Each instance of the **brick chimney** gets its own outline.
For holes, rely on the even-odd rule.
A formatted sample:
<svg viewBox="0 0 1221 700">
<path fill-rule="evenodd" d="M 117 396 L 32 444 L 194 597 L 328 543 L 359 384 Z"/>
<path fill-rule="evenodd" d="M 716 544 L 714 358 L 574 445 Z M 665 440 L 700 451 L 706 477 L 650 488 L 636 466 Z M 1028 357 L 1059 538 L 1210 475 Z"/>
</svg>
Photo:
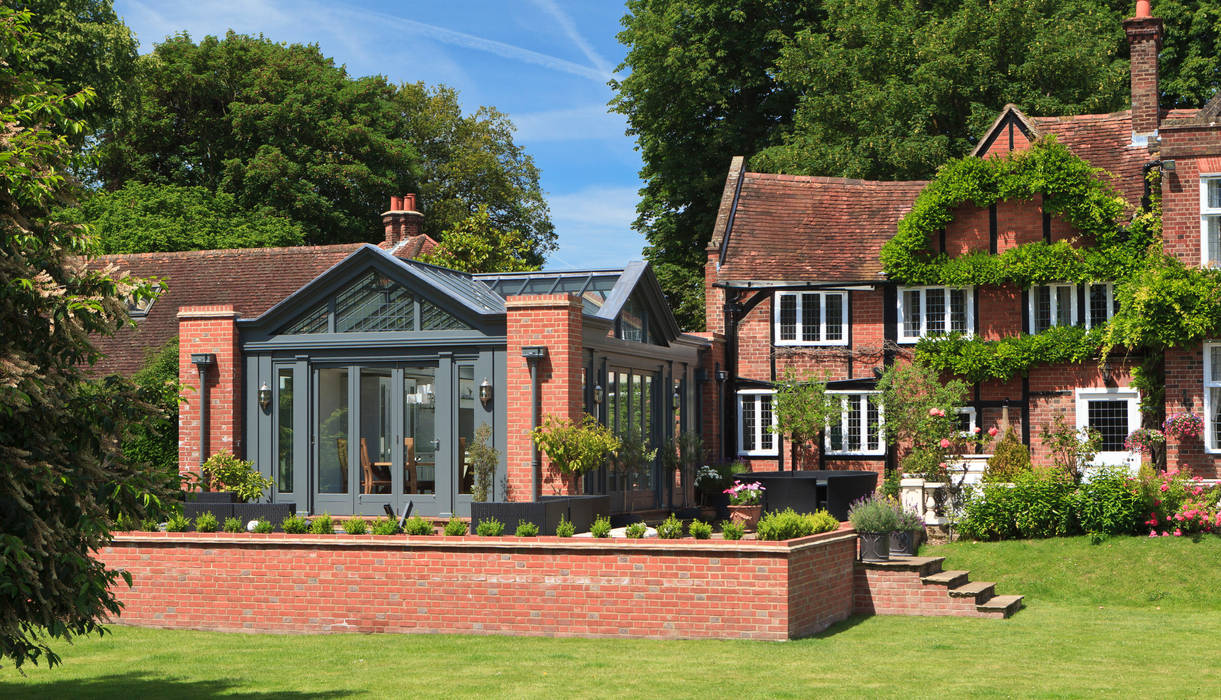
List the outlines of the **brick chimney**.
<svg viewBox="0 0 1221 700">
<path fill-rule="evenodd" d="M 423 215 L 416 208 L 416 196 L 413 192 L 402 196 L 392 196 L 389 210 L 382 213 L 382 217 L 385 233 L 385 239 L 381 247 L 392 249 L 401 243 L 422 234 Z"/>
<path fill-rule="evenodd" d="M 1155 141 L 1160 122 L 1159 101 L 1158 55 L 1163 35 L 1163 24 L 1161 19 L 1152 17 L 1149 0 L 1137 0 L 1135 16 L 1124 20 L 1124 24 L 1130 47 L 1130 62 L 1133 146 L 1146 146 Z"/>
</svg>

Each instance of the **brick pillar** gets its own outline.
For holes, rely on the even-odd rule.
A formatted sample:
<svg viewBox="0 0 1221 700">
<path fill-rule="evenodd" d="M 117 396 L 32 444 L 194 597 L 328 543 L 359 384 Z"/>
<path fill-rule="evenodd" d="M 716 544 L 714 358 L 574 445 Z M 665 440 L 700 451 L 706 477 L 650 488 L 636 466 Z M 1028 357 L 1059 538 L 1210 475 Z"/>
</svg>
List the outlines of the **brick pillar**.
<svg viewBox="0 0 1221 700">
<path fill-rule="evenodd" d="M 198 368 L 191 361 L 191 354 L 210 353 L 215 355 L 215 364 L 207 368 L 208 418 L 207 455 L 226 450 L 242 456 L 241 431 L 241 359 L 236 321 L 238 314 L 232 305 L 182 306 L 178 312 L 180 344 L 179 374 L 184 402 L 180 407 L 179 430 L 179 464 L 181 473 L 198 473 L 200 464 L 200 392 Z"/>
<path fill-rule="evenodd" d="M 1130 47 L 1130 66 L 1133 142 L 1141 141 L 1138 136 L 1147 137 L 1157 132 L 1159 125 L 1158 57 L 1163 33 L 1162 19 L 1149 16 L 1148 2 L 1138 3 L 1137 16 L 1123 20 Z"/>
<path fill-rule="evenodd" d="M 725 330 L 724 308 L 725 300 L 725 289 L 713 286 L 718 280 L 718 272 L 719 250 L 709 246 L 705 267 L 705 309 L 706 317 L 705 328 L 708 332 L 723 334 Z"/>
<path fill-rule="evenodd" d="M 539 423 L 549 414 L 559 418 L 580 419 L 583 414 L 581 383 L 582 357 L 582 302 L 573 294 L 511 296 L 506 302 L 508 411 L 506 455 L 508 474 L 509 500 L 526 501 L 531 500 L 531 389 L 530 368 L 521 351 L 524 346 L 546 346 L 548 356 L 538 362 L 539 384 Z M 541 495 L 576 493 L 577 485 L 573 479 L 561 480 L 548 463 L 543 454 Z"/>
</svg>

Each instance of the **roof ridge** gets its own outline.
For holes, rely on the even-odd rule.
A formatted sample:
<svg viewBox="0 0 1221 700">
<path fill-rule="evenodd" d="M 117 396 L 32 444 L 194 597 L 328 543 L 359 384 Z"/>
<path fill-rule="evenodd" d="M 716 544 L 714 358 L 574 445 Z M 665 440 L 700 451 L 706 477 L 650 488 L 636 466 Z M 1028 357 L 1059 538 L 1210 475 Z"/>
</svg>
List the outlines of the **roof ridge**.
<svg viewBox="0 0 1221 700">
<path fill-rule="evenodd" d="M 836 184 L 857 186 L 870 185 L 892 186 L 896 187 L 903 186 L 925 186 L 931 181 L 925 180 L 897 180 L 893 181 L 881 180 L 869 180 L 854 178 L 846 178 L 829 176 L 803 175 L 776 173 L 747 172 L 745 176 L 769 180 L 798 182 L 822 184 Z"/>
<path fill-rule="evenodd" d="M 119 253 L 88 256 L 88 259 L 100 261 L 131 259 L 145 259 L 157 257 L 190 257 L 202 254 L 248 254 L 254 252 L 276 254 L 296 250 L 325 251 L 337 251 L 343 249 L 356 249 L 363 245 L 376 245 L 372 243 L 356 242 L 346 243 L 306 246 L 290 246 L 234 248 L 199 249 L 180 251 L 158 251 L 135 253 Z"/>
</svg>

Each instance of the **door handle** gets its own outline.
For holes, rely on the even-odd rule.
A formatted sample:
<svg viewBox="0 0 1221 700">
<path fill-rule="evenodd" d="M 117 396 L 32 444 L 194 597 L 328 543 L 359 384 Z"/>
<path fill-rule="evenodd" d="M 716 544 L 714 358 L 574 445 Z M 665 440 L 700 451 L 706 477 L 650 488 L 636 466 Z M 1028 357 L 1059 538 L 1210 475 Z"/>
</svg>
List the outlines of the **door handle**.
<svg viewBox="0 0 1221 700">
<path fill-rule="evenodd" d="M 440 449 L 441 443 L 439 439 L 434 438 L 430 443 L 434 451 L 434 452 Z"/>
</svg>

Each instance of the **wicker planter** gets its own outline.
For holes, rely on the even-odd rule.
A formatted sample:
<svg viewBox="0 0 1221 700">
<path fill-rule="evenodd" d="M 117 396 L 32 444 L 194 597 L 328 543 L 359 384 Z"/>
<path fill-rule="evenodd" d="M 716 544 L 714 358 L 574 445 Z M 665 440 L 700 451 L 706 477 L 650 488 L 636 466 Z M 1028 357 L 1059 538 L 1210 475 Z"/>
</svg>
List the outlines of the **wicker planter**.
<svg viewBox="0 0 1221 700">
<path fill-rule="evenodd" d="M 731 505 L 728 506 L 730 522 L 742 524 L 746 529 L 751 530 L 755 529 L 762 513 L 762 504 L 748 505 Z"/>
</svg>

